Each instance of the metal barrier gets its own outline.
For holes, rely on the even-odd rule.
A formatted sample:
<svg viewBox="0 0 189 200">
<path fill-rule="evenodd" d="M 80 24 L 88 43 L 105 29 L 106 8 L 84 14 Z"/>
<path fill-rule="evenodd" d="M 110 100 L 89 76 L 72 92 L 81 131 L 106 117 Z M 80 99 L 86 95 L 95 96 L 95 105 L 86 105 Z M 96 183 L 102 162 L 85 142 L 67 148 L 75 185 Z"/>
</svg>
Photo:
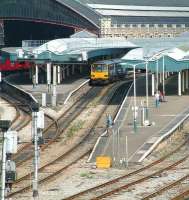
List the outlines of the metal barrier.
<svg viewBox="0 0 189 200">
<path fill-rule="evenodd" d="M 67 104 L 68 101 L 72 95 L 76 92 L 82 87 L 90 81 L 90 79 L 89 79 L 84 82 L 77 88 L 69 93 L 69 94 L 64 102 L 64 105 Z"/>
<path fill-rule="evenodd" d="M 130 92 L 133 86 L 133 83 L 132 83 L 126 94 L 126 95 L 121 105 L 121 106 L 118 111 L 113 121 L 114 123 L 114 125 L 112 129 L 117 129 L 115 130 L 119 129 L 122 124 L 122 121 L 124 120 L 125 110 L 126 106 L 127 108 L 127 100 Z M 107 133 L 107 129 L 105 132 L 100 135 L 102 136 L 99 136 L 93 149 L 87 161 L 87 162 L 91 162 L 89 161 L 91 160 L 94 153 L 95 152 L 98 145 L 102 137 L 104 137 Z"/>
</svg>

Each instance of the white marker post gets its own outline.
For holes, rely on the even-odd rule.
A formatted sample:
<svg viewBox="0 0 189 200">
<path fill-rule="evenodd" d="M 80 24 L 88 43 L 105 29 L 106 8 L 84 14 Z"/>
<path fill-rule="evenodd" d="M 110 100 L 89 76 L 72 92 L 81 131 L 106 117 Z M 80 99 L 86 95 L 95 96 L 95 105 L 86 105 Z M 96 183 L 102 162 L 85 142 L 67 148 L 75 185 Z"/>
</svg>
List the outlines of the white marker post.
<svg viewBox="0 0 189 200">
<path fill-rule="evenodd" d="M 50 91 L 51 83 L 51 63 L 47 63 L 47 79 L 48 93 Z"/>
<path fill-rule="evenodd" d="M 57 82 L 56 75 L 57 77 L 56 69 L 57 71 L 55 64 L 53 67 L 53 87 L 52 102 L 52 106 L 55 107 L 57 103 L 57 95 L 56 88 Z"/>
</svg>

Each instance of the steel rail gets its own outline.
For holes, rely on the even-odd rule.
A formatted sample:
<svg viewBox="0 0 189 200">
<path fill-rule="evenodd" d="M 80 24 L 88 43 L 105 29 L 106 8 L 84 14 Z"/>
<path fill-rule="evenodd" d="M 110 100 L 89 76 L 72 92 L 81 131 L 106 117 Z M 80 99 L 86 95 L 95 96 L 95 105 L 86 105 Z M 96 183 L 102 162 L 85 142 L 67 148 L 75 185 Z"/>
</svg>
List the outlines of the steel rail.
<svg viewBox="0 0 189 200">
<path fill-rule="evenodd" d="M 98 123 L 100 120 L 101 113 L 99 113 L 99 115 L 96 119 L 91 126 L 91 127 L 87 132 L 87 133 L 76 146 L 71 149 L 63 155 L 62 155 L 50 163 L 40 168 L 39 171 L 41 172 L 47 167 L 48 167 L 61 160 L 66 156 L 70 156 L 70 154 L 74 152 L 78 152 L 77 148 L 81 148 L 85 143 L 86 145 L 86 140 L 90 137 L 94 137 L 94 135 L 90 133 L 92 133 L 94 129 L 94 128 Z M 39 183 L 44 183 L 42 182 L 50 181 L 50 179 L 60 173 L 74 163 L 79 160 L 84 156 L 89 153 L 92 149 L 93 146 L 90 141 L 90 147 L 88 148 L 80 155 L 70 163 L 67 165 L 63 167 L 62 167 L 58 170 L 52 174 L 47 176 L 39 181 Z M 8 197 L 11 197 L 19 193 L 24 192 L 31 188 L 31 186 L 28 186 L 24 188 L 9 195 Z M 21 181 L 24 179 L 25 179 L 29 178 L 28 174 L 27 176 L 23 177 Z M 106 105 L 103 110 L 104 111 L 107 109 L 108 105 Z M 118 106 L 117 108 L 114 114 L 116 114 L 118 111 Z M 113 97 L 112 95 L 111 97 L 108 101 L 110 102 Z M 117 91 L 118 90 L 114 91 L 117 92 Z"/>
<path fill-rule="evenodd" d="M 151 174 L 142 178 L 132 182 L 124 185 L 120 187 L 118 187 L 110 191 L 98 196 L 94 198 L 93 199 L 93 200 L 97 200 L 113 195 L 115 193 L 122 191 L 124 189 L 126 189 L 130 187 L 145 181 L 150 179 L 152 177 L 162 173 L 163 172 L 169 170 L 185 161 L 189 158 L 189 153 L 188 155 L 181 159 L 180 159 L 167 167 L 166 167 Z"/>
<path fill-rule="evenodd" d="M 182 200 L 188 197 L 189 195 L 189 189 L 180 194 L 171 199 L 172 200 Z"/>
<path fill-rule="evenodd" d="M 19 131 L 28 125 L 31 120 L 31 118 L 28 114 L 27 116 L 26 113 L 16 104 L 14 104 L 14 102 L 6 96 L 5 97 L 2 93 L 1 95 L 1 98 L 8 102 L 11 106 L 15 108 L 16 112 L 16 116 L 14 118 L 11 122 L 11 130 L 14 130 Z M 19 120 L 19 118 L 23 118 L 25 120 Z M 17 121 L 20 121 L 18 124 Z"/>
<path fill-rule="evenodd" d="M 41 149 L 42 151 L 46 149 L 50 145 L 54 143 L 61 134 L 62 134 L 63 130 L 60 130 L 59 123 L 59 122 L 61 119 L 67 117 L 65 116 L 69 114 L 69 112 L 75 113 L 73 112 L 75 111 L 71 111 L 78 107 L 85 103 L 84 102 L 84 101 L 81 102 L 79 101 L 73 104 L 57 119 L 56 120 L 52 118 L 51 117 L 46 115 L 46 117 L 51 118 L 51 119 L 53 122 L 49 124 L 49 126 L 43 131 L 43 135 L 44 139 L 47 135 L 47 139 L 48 137 L 48 132 L 50 132 L 50 128 L 53 128 L 54 125 L 56 130 L 54 131 L 53 138 L 48 139 L 47 141 L 43 146 L 42 144 Z M 28 143 L 20 149 L 19 148 L 19 152 L 13 157 L 16 159 L 16 157 L 20 157 L 20 153 L 23 153 L 24 149 L 26 151 L 28 151 L 29 147 L 30 149 L 34 146 L 30 143 Z M 17 162 L 17 167 L 22 165 L 23 164 L 27 161 L 31 159 L 32 159 L 33 154 L 29 152 L 30 156 L 29 154 L 26 159 L 20 159 L 22 160 Z M 69 123 L 66 123 L 67 125 L 64 128 L 65 130 Z M 70 121 L 70 123 L 75 119 L 73 118 L 74 119 Z M 76 115 L 78 116 L 80 113 L 80 112 Z M 88 93 L 90 92 L 89 90 Z M 64 123 L 65 125 L 65 122 L 63 122 Z"/>
<path fill-rule="evenodd" d="M 169 190 L 178 185 L 183 181 L 187 179 L 189 179 L 189 174 L 186 175 L 179 179 L 163 187 L 148 195 L 141 199 L 143 200 L 147 200 L 151 198 L 155 197 L 163 193 L 164 192 Z"/>
<path fill-rule="evenodd" d="M 71 200 L 76 199 L 81 196 L 94 191 L 98 189 L 100 189 L 104 188 L 108 185 L 110 185 L 120 181 L 121 180 L 125 179 L 129 177 L 133 176 L 151 168 L 151 167 L 155 166 L 160 163 L 161 163 L 168 158 L 174 154 L 182 148 L 189 140 L 188 138 L 185 142 L 184 142 L 174 150 L 161 158 L 141 168 L 127 174 L 123 176 L 121 176 L 117 178 L 107 182 L 99 185 L 92 188 L 90 188 L 81 192 L 66 198 L 63 200 Z"/>
</svg>

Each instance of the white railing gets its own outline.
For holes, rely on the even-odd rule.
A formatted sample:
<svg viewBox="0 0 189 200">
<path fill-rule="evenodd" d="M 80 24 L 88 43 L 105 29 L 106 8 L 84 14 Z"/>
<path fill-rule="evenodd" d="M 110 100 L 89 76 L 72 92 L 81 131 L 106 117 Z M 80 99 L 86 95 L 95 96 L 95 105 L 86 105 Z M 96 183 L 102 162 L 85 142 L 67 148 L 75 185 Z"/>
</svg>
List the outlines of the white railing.
<svg viewBox="0 0 189 200">
<path fill-rule="evenodd" d="M 132 83 L 128 91 L 127 92 L 127 93 L 117 113 L 113 121 L 114 121 L 114 127 L 115 125 L 115 124 L 122 112 L 126 112 L 123 110 L 124 105 L 125 106 L 127 99 L 132 87 L 133 87 L 133 83 Z M 87 162 L 91 162 L 89 161 L 91 160 L 94 153 L 102 137 L 103 137 L 107 134 L 107 130 L 99 136 L 91 153 L 89 156 L 88 160 L 87 161 Z"/>
<path fill-rule="evenodd" d="M 69 93 L 69 94 L 64 102 L 64 106 L 66 104 L 72 95 L 76 92 L 82 87 L 90 81 L 90 79 L 89 79 L 84 82 L 77 88 Z"/>
</svg>

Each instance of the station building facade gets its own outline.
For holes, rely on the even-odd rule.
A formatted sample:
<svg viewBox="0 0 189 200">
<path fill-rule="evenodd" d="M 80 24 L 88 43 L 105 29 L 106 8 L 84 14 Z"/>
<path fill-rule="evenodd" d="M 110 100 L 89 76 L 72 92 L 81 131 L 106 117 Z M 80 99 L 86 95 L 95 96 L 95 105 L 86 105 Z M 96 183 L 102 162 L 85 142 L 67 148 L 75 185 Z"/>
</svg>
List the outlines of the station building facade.
<svg viewBox="0 0 189 200">
<path fill-rule="evenodd" d="M 178 36 L 185 32 L 189 32 L 189 0 L 115 0 L 21 0 L 23 1 L 15 0 L 8 1 L 6 0 L 0 0 L 0 46 L 5 43 L 5 46 L 20 46 L 22 40 L 52 40 L 58 38 L 68 37 L 74 33 L 85 29 L 101 37 L 120 37 L 128 39 L 131 38 L 149 38 L 172 37 Z"/>
<path fill-rule="evenodd" d="M 114 37 L 137 38 L 148 38 L 171 37 L 175 37 L 180 35 L 185 32 L 189 32 L 189 1 L 185 0 L 176 1 L 176 0 L 126 0 L 79 0 L 81 1 L 101 15 L 100 26 L 100 33 L 101 37 Z"/>
</svg>

